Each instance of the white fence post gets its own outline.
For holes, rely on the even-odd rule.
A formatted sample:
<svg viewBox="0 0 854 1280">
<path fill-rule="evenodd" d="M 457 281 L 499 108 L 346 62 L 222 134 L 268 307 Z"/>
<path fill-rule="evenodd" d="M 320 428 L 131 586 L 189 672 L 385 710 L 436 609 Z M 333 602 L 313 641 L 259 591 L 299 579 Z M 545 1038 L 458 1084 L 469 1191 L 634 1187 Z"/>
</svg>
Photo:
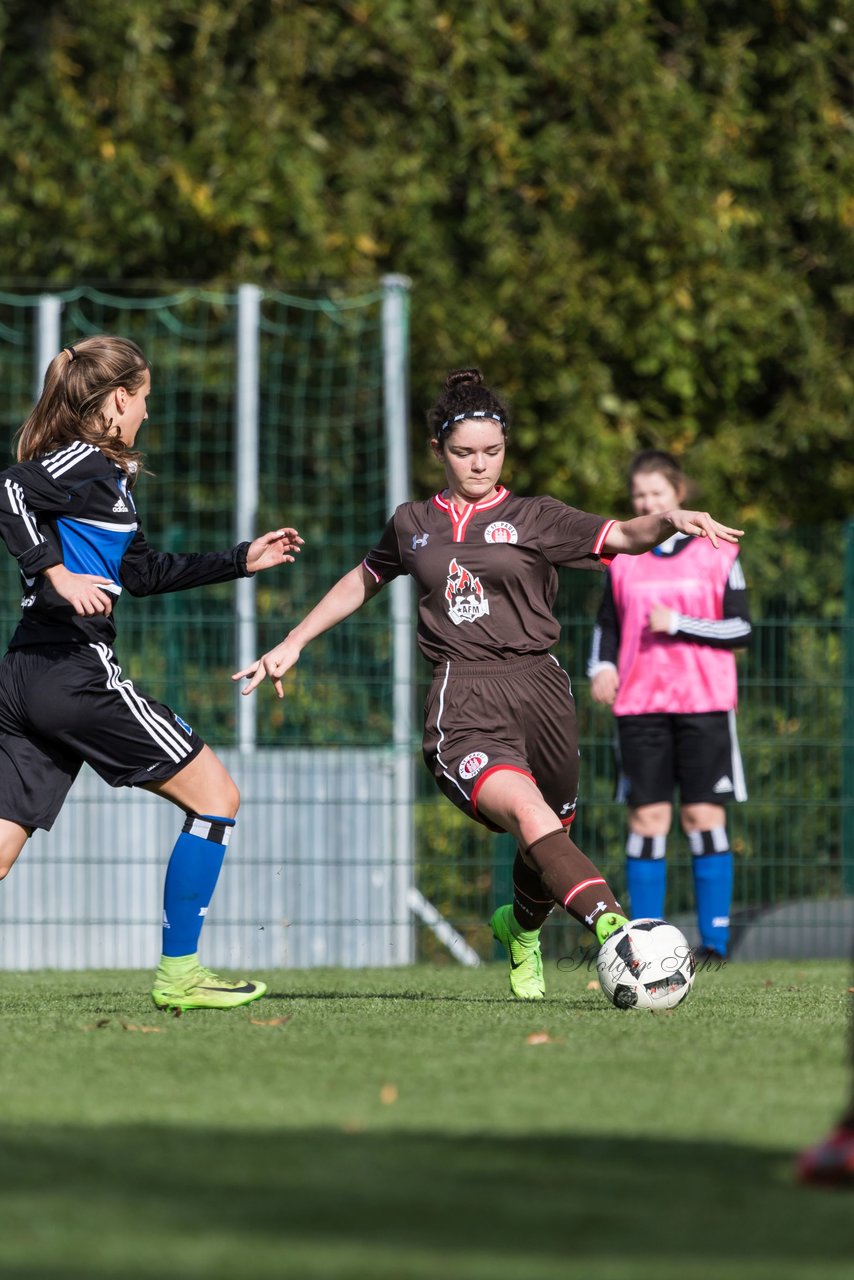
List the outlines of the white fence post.
<svg viewBox="0 0 854 1280">
<path fill-rule="evenodd" d="M 236 355 L 237 377 L 235 423 L 235 542 L 255 539 L 259 491 L 259 380 L 259 341 L 261 288 L 245 283 L 239 287 L 237 297 L 237 340 Z M 241 578 L 236 584 L 237 632 L 236 636 L 237 668 L 242 668 L 258 657 L 257 644 L 256 592 L 254 578 Z M 237 743 L 239 751 L 244 754 L 254 751 L 257 734 L 257 698 L 243 698 L 237 688 Z"/>
<path fill-rule="evenodd" d="M 396 910 L 400 913 L 395 931 L 397 963 L 411 962 L 414 957 L 413 927 L 410 921 L 408 898 L 413 883 L 415 842 L 414 823 L 414 786 L 412 753 L 413 731 L 413 659 L 412 596 L 410 578 L 402 575 L 391 584 L 392 669 L 393 685 L 393 745 L 395 765 L 394 838 L 397 872 Z M 384 411 L 387 470 L 386 496 L 389 516 L 396 506 L 410 499 L 407 392 L 408 388 L 408 321 L 410 280 L 405 275 L 385 275 L 381 281 L 383 292 L 382 319 L 384 381 Z"/>
<path fill-rule="evenodd" d="M 40 295 L 38 303 L 36 334 L 36 358 L 34 398 L 38 399 L 42 389 L 46 369 L 50 362 L 59 353 L 61 342 L 61 323 L 62 301 L 59 297 L 52 295 Z"/>
</svg>

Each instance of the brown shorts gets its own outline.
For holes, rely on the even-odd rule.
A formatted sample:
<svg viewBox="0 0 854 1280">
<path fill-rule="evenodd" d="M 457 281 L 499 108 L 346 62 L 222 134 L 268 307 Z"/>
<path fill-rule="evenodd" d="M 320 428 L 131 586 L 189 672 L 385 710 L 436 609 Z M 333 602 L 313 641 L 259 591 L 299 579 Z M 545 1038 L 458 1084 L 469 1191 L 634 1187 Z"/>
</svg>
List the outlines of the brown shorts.
<svg viewBox="0 0 854 1280">
<path fill-rule="evenodd" d="M 498 829 L 477 811 L 477 793 L 484 779 L 498 769 L 512 769 L 531 776 L 562 824 L 568 826 L 575 816 L 579 771 L 579 760 L 576 715 L 569 677 L 551 655 L 539 655 L 502 662 L 470 664 L 448 663 L 437 666 L 425 704 L 424 759 L 444 794 L 466 814 L 494 831 Z"/>
</svg>

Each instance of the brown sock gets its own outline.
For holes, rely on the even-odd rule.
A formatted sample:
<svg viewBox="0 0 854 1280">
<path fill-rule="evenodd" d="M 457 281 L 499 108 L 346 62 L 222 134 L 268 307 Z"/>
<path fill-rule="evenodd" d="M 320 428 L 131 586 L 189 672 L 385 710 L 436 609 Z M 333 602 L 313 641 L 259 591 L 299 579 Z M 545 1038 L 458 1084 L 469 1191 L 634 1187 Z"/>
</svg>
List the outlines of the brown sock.
<svg viewBox="0 0 854 1280">
<path fill-rule="evenodd" d="M 514 888 L 513 911 L 515 919 L 522 929 L 530 931 L 539 930 L 553 909 L 555 903 L 536 871 L 524 861 L 517 848 L 513 870 L 513 884 Z"/>
<path fill-rule="evenodd" d="M 599 871 L 569 837 L 565 830 L 558 830 L 535 841 L 525 850 L 525 859 L 538 873 L 544 887 L 565 910 L 594 932 L 599 915 L 609 913 L 624 914 L 620 905 Z"/>
</svg>

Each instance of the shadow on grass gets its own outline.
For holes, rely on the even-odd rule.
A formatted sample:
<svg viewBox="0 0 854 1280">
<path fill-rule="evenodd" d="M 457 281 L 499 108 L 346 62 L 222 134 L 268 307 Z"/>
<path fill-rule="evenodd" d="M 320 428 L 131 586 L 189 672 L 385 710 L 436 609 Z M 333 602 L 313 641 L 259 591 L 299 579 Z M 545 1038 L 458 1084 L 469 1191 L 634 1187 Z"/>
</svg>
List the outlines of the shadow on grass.
<svg viewBox="0 0 854 1280">
<path fill-rule="evenodd" d="M 499 996 L 462 994 L 458 995 L 423 992 L 392 992 L 348 991 L 331 990 L 311 992 L 268 992 L 264 998 L 266 1002 L 279 1000 L 294 1003 L 305 1001 L 355 1001 L 368 1002 L 375 1001 L 471 1004 L 481 1005 L 488 1004 L 514 1004 L 518 1003 L 511 993 Z"/>
<path fill-rule="evenodd" d="M 260 1008 L 271 1002 L 280 1001 L 295 1003 L 306 1001 L 358 1001 L 368 1003 L 372 1001 L 471 1004 L 518 1004 L 509 990 L 506 995 L 446 994 L 412 991 L 359 991 L 330 989 L 323 991 L 268 991 Z M 107 1000 L 126 1001 L 128 997 L 127 989 L 105 990 L 97 992 L 97 998 L 103 1002 Z M 63 994 L 63 999 L 71 1003 L 91 1005 L 93 998 L 93 992 L 71 993 Z M 559 999 L 564 1005 L 567 1000 L 564 996 Z M 557 996 L 551 1001 L 557 1004 Z"/>
<path fill-rule="evenodd" d="M 7 1210 L 0 1276 L 69 1280 L 121 1274 L 139 1280 L 162 1280 L 162 1276 L 288 1275 L 299 1258 L 302 1275 L 324 1274 L 308 1262 L 319 1248 L 338 1259 L 327 1275 L 476 1276 L 500 1273 L 531 1277 L 566 1274 L 567 1262 L 585 1264 L 583 1273 L 600 1276 L 842 1275 L 850 1262 L 854 1199 L 795 1186 L 788 1157 L 777 1152 L 720 1144 L 560 1137 L 554 1139 L 314 1130 L 240 1132 L 148 1127 L 46 1128 L 0 1126 L 0 1194 Z M 198 1252 L 214 1236 L 218 1253 L 207 1262 Z M 696 1269 L 704 1256 L 713 1270 Z M 195 1239 L 193 1256 L 181 1253 Z"/>
</svg>

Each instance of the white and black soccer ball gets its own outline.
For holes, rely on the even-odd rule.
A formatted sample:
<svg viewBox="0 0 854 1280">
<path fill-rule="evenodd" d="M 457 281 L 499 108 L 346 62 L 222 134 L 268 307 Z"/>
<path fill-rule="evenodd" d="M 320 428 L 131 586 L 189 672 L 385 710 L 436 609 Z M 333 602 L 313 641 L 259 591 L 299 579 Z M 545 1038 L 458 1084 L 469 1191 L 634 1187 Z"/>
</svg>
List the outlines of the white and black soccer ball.
<svg viewBox="0 0 854 1280">
<path fill-rule="evenodd" d="M 597 969 L 600 986 L 607 999 L 617 1007 L 659 1010 L 675 1008 L 688 994 L 694 982 L 695 964 L 691 948 L 679 929 L 664 920 L 647 918 L 631 920 L 612 933 L 601 946 L 597 959 Z"/>
</svg>

